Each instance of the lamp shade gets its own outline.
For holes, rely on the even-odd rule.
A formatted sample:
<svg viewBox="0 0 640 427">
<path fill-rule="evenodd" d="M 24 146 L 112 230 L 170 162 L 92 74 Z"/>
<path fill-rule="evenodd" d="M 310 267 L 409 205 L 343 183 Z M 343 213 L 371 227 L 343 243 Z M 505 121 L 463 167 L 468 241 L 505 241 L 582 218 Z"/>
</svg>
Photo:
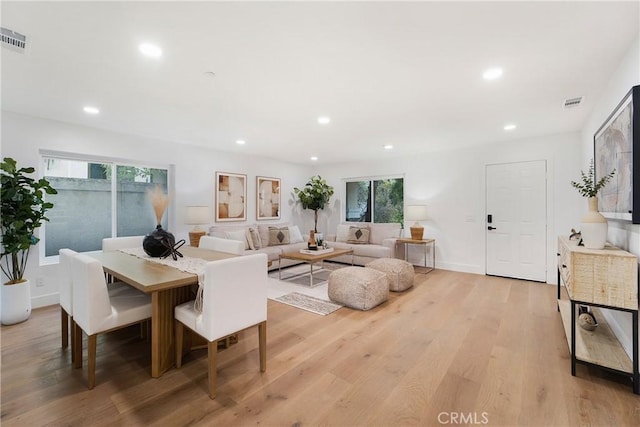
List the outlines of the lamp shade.
<svg viewBox="0 0 640 427">
<path fill-rule="evenodd" d="M 428 219 L 427 212 L 427 205 L 407 205 L 405 212 L 405 216 L 406 220 L 415 221 L 419 221 Z"/>
<path fill-rule="evenodd" d="M 209 223 L 209 206 L 186 206 L 186 216 L 185 223 L 194 225 L 205 224 Z"/>
</svg>

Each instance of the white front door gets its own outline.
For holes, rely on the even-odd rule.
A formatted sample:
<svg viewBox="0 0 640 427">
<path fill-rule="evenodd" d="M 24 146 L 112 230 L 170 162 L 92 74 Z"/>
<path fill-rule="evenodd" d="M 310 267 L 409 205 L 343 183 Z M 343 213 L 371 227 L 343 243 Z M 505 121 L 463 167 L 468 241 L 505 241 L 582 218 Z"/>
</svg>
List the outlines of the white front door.
<svg viewBox="0 0 640 427">
<path fill-rule="evenodd" d="M 487 249 L 486 254 L 486 269 L 488 275 L 493 275 L 546 282 L 546 160 L 490 165 L 486 165 L 486 216 L 485 220 Z"/>
</svg>

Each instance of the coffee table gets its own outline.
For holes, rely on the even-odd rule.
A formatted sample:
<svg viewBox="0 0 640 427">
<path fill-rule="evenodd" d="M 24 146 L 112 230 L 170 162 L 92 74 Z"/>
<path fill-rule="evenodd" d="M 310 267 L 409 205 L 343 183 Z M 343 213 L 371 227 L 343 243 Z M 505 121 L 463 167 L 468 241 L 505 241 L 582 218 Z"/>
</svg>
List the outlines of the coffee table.
<svg viewBox="0 0 640 427">
<path fill-rule="evenodd" d="M 278 277 L 281 281 L 281 271 L 282 259 L 288 259 L 302 261 L 310 265 L 310 287 L 313 287 L 313 275 L 314 271 L 313 267 L 314 263 L 320 262 L 343 255 L 351 254 L 352 256 L 351 264 L 353 265 L 353 250 L 347 249 L 338 249 L 334 248 L 332 252 L 322 252 L 315 254 L 311 253 L 293 252 L 285 252 L 279 255 L 279 260 Z"/>
</svg>

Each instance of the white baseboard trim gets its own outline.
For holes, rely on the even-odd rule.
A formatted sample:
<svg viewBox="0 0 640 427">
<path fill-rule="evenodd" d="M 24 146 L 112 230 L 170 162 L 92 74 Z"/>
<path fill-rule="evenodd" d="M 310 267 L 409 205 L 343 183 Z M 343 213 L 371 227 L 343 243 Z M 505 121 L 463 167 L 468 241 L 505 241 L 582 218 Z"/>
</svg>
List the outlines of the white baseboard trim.
<svg viewBox="0 0 640 427">
<path fill-rule="evenodd" d="M 484 267 L 481 266 L 464 264 L 455 263 L 439 262 L 436 259 L 436 269 L 440 269 L 454 271 L 458 272 L 471 273 L 476 274 L 485 275 Z"/>
<path fill-rule="evenodd" d="M 59 304 L 59 293 L 54 293 L 52 294 L 44 295 L 36 297 L 32 297 L 31 300 L 32 308 L 38 308 L 53 305 Z"/>
</svg>

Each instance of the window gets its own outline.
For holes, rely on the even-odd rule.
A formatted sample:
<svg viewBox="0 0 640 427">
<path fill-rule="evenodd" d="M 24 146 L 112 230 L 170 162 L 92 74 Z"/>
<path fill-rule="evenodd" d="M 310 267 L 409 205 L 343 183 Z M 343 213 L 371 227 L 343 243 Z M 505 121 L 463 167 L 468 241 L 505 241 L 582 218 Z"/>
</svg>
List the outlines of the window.
<svg viewBox="0 0 640 427">
<path fill-rule="evenodd" d="M 147 190 L 159 185 L 166 194 L 168 190 L 168 169 L 156 168 L 120 163 L 44 156 L 44 176 L 59 193 L 47 196 L 47 200 L 53 202 L 55 207 L 47 213 L 49 219 L 44 228 L 44 257 L 57 256 L 60 248 L 69 248 L 79 252 L 100 250 L 103 238 L 108 237 L 144 235 L 152 231 L 156 222 L 155 215 L 146 195 Z M 168 228 L 168 213 L 165 213 L 162 222 L 164 229 Z"/>
<path fill-rule="evenodd" d="M 362 222 L 385 223 L 392 222 L 399 223 L 403 223 L 403 207 L 404 203 L 403 178 L 388 178 L 386 179 L 366 179 L 350 180 L 346 181 L 346 203 L 345 220 L 349 222 Z"/>
</svg>

